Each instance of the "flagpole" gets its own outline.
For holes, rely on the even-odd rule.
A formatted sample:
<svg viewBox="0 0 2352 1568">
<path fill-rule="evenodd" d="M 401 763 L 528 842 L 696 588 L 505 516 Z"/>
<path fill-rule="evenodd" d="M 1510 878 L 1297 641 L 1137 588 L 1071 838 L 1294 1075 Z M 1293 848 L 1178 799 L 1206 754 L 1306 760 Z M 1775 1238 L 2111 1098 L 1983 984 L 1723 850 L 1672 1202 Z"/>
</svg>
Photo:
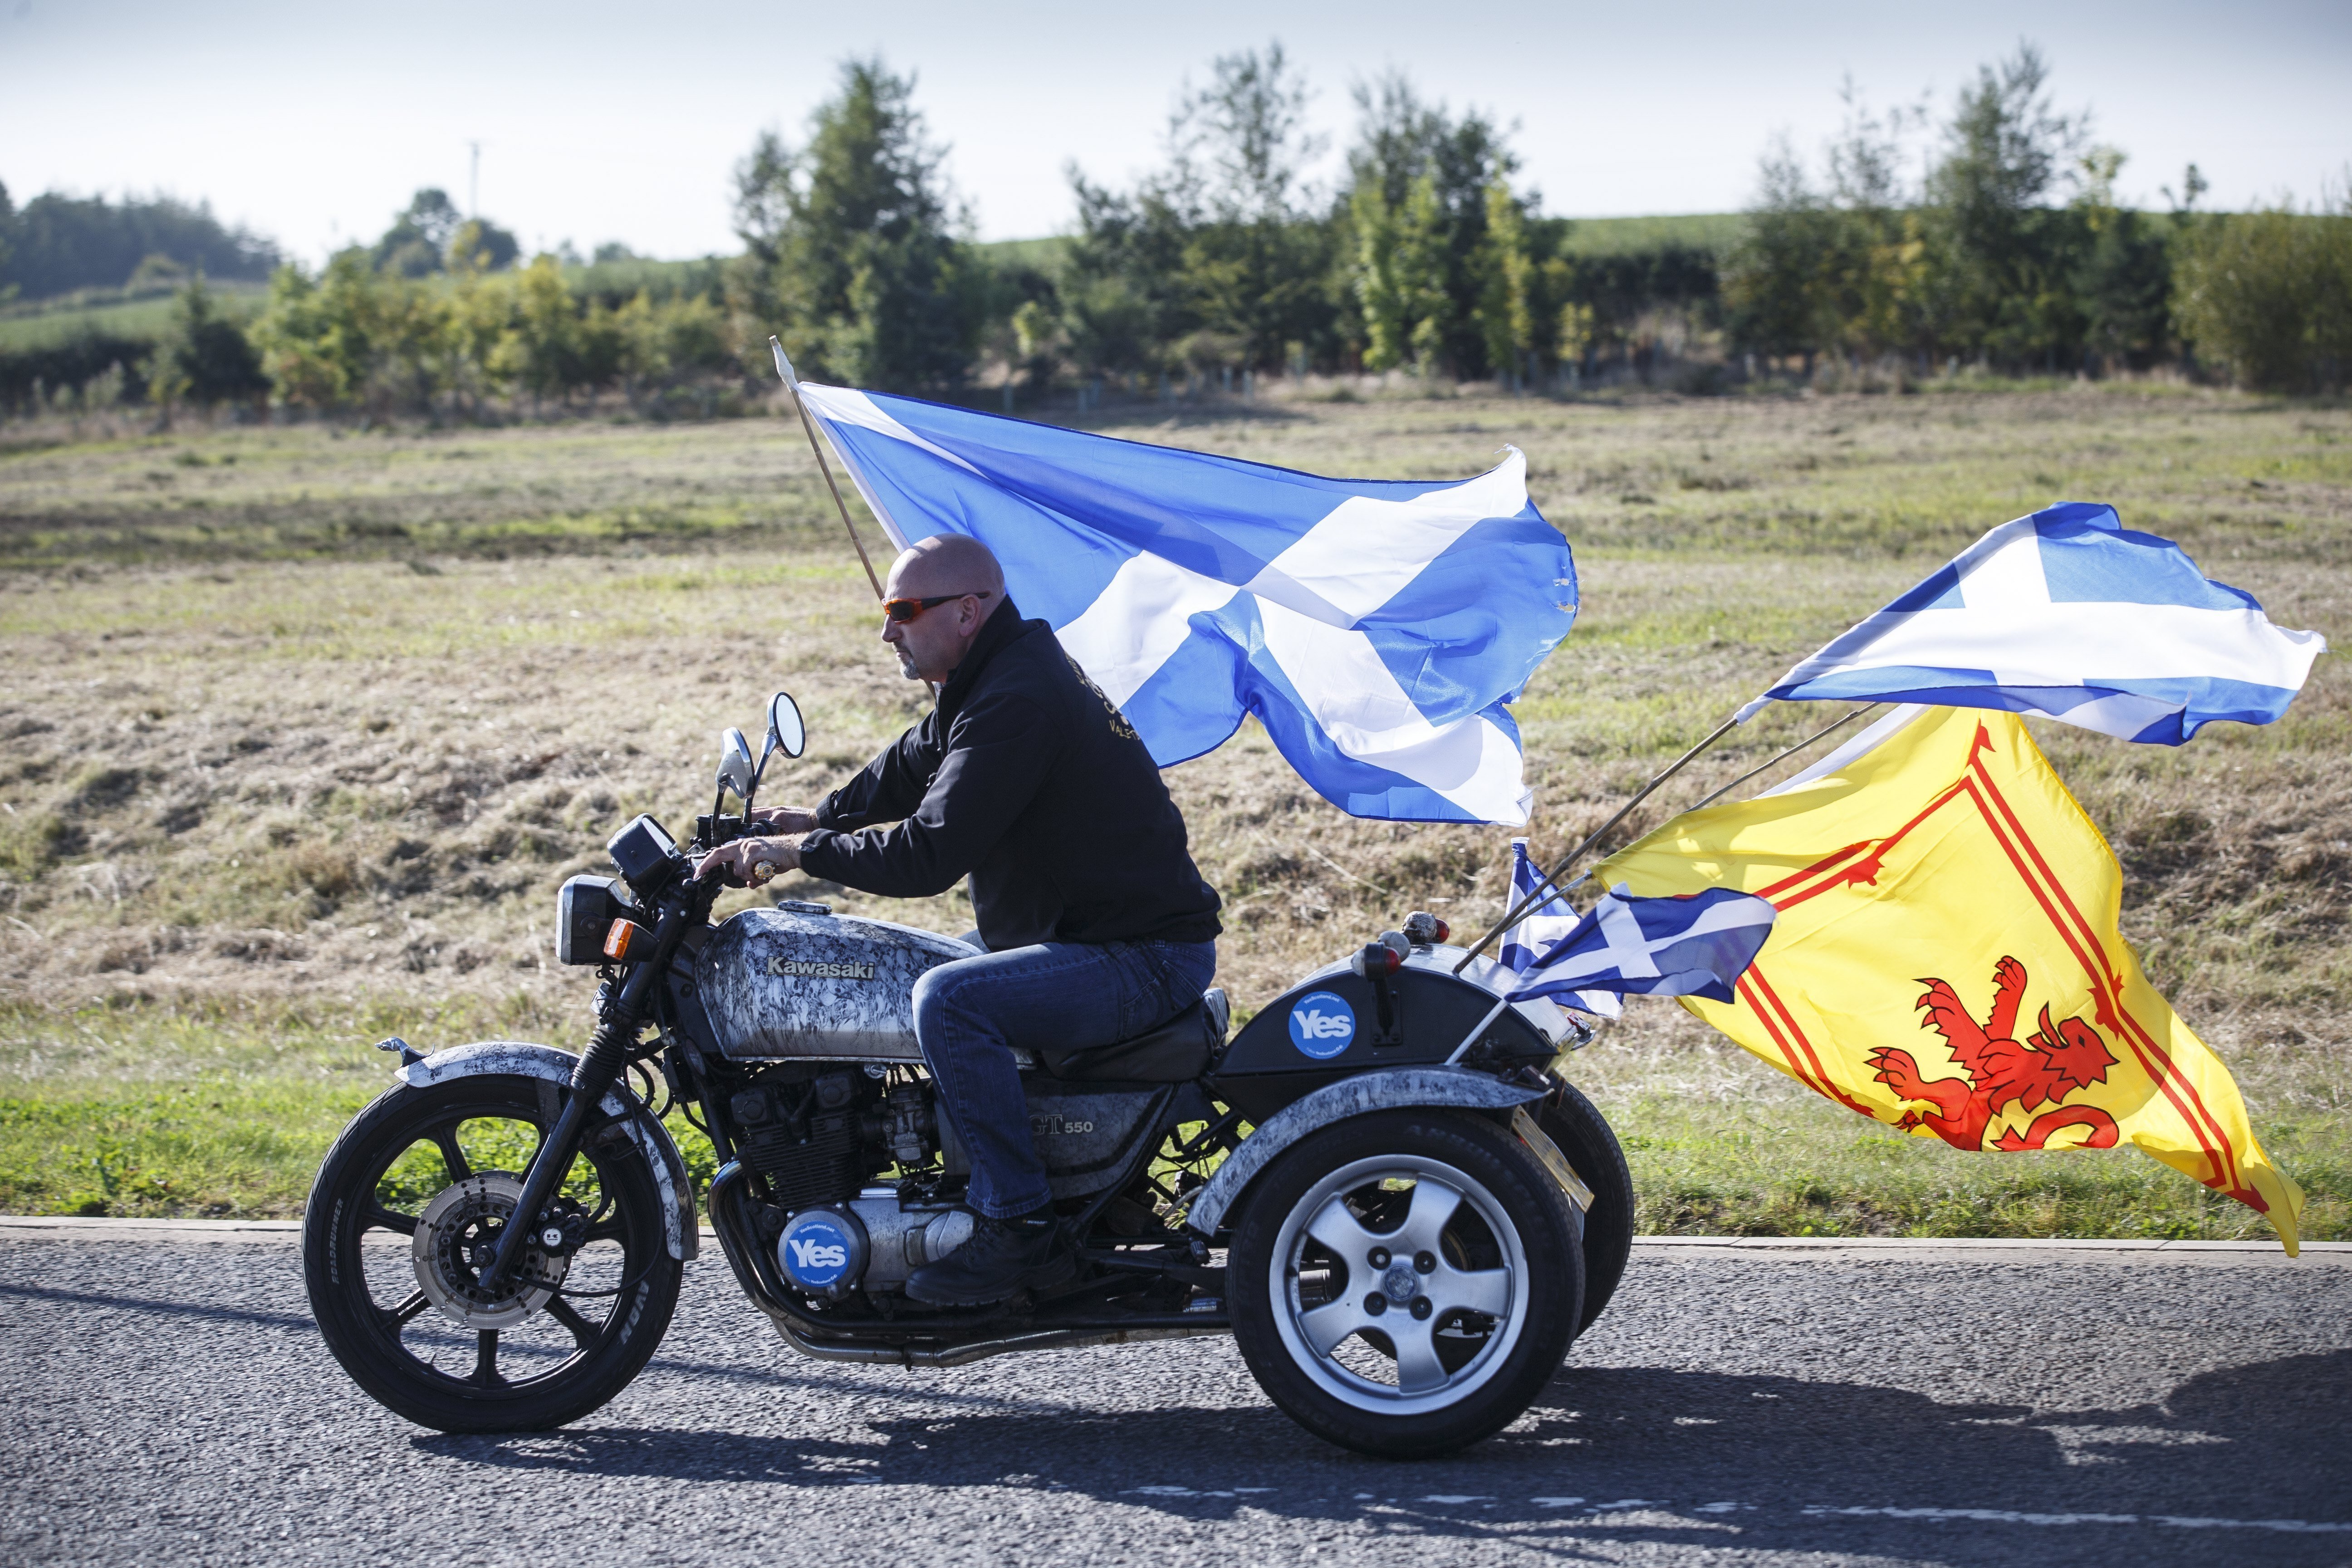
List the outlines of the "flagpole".
<svg viewBox="0 0 2352 1568">
<path fill-rule="evenodd" d="M 1549 897 L 1557 897 L 1559 890 L 1551 885 L 1568 868 L 1627 817 L 1638 805 L 1704 752 L 1729 733 L 1739 722 L 1735 715 L 1647 783 L 1615 815 L 1564 857 L 1538 880 L 1533 891 L 1481 937 L 1453 968 L 1457 975 L 1491 942 Z"/>
<path fill-rule="evenodd" d="M 1843 727 L 1856 718 L 1874 710 L 1884 704 L 1874 702 L 1853 710 L 1829 725 L 1780 752 L 1764 763 L 1734 779 L 1687 810 L 1695 811 L 1703 809 L 1729 792 Z"/>
<path fill-rule="evenodd" d="M 791 392 L 799 416 L 842 520 L 878 600 L 884 597 L 883 590 L 864 545 L 851 520 L 842 496 L 832 475 L 807 409 L 797 378 L 778 338 L 772 334 L 771 342 L 778 373 Z"/>
</svg>

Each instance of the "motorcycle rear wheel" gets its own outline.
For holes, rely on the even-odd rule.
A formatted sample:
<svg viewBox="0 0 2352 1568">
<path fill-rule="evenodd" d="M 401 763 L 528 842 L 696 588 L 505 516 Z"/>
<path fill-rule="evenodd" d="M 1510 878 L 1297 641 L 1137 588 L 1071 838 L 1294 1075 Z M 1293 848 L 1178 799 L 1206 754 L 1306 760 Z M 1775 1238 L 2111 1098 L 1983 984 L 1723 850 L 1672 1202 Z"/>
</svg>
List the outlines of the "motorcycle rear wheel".
<svg viewBox="0 0 2352 1568">
<path fill-rule="evenodd" d="M 540 1430 L 577 1419 L 608 1402 L 646 1365 L 666 1331 L 682 1285 L 682 1264 L 667 1252 L 659 1189 L 646 1157 L 615 1120 L 593 1121 L 562 1192 L 577 1202 L 586 1219 L 585 1240 L 571 1257 L 540 1258 L 533 1279 L 560 1283 L 516 1289 L 464 1317 L 465 1250 L 495 1237 L 520 1178 L 559 1110 L 554 1086 L 523 1076 L 487 1075 L 422 1088 L 396 1085 L 359 1114 L 336 1142 L 313 1184 L 303 1227 L 304 1266 L 310 1304 L 329 1349 L 356 1383 L 388 1409 L 419 1425 L 452 1433 Z M 438 1236 L 467 1215 L 462 1237 Z"/>
<path fill-rule="evenodd" d="M 1495 1432 L 1522 1415 L 1559 1365 L 1579 1326 L 1583 1277 L 1580 1215 L 1530 1151 L 1488 1120 L 1450 1110 L 1401 1110 L 1349 1119 L 1311 1134 L 1274 1161 L 1253 1184 L 1234 1229 L 1226 1270 L 1236 1342 L 1261 1386 L 1294 1420 L 1334 1444 L 1379 1457 L 1416 1458 L 1448 1454 Z"/>
</svg>

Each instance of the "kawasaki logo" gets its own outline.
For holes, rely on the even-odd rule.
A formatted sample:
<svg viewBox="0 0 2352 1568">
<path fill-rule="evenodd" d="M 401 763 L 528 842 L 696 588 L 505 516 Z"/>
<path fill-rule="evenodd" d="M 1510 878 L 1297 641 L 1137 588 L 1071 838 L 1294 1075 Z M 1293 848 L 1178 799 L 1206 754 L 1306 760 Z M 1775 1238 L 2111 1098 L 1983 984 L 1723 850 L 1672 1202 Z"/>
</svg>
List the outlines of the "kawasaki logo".
<svg viewBox="0 0 2352 1568">
<path fill-rule="evenodd" d="M 769 959 L 766 973 L 778 976 L 856 980 L 874 980 L 877 968 L 871 963 L 815 963 L 778 957 Z"/>
</svg>

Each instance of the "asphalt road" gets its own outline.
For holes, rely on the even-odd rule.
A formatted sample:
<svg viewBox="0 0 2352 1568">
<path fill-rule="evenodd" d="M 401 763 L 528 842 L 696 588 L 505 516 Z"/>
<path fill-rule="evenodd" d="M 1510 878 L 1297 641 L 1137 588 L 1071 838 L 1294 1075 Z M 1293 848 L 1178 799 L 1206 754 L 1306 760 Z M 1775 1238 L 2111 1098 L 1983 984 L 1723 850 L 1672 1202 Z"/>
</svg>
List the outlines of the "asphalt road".
<svg viewBox="0 0 2352 1568">
<path fill-rule="evenodd" d="M 572 1430 L 512 1438 L 453 1438 L 406 1426 L 345 1382 L 309 1320 L 290 1237 L 43 1230 L 0 1226 L 1 1558 L 9 1563 L 2352 1563 L 2352 1248 L 2286 1261 L 2274 1252 L 1642 1247 L 1616 1305 L 1526 1418 L 1497 1437 L 1444 1463 L 1375 1463 L 1320 1445 L 1267 1404 L 1226 1340 L 1005 1358 L 938 1374 L 802 1363 L 737 1299 L 722 1261 L 706 1252 L 659 1357 L 625 1395 Z"/>
</svg>

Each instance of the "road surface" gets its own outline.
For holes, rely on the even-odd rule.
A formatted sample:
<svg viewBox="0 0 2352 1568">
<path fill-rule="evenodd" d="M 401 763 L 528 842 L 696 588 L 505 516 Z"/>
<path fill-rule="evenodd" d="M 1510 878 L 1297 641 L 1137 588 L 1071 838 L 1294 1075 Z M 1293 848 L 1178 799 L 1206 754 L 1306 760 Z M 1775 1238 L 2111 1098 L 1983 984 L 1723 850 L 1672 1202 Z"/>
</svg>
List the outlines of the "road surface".
<svg viewBox="0 0 2352 1568">
<path fill-rule="evenodd" d="M 1375 1462 L 1327 1447 L 1270 1406 L 1225 1339 L 1003 1358 L 942 1373 L 802 1363 L 740 1300 L 708 1245 L 659 1357 L 625 1395 L 572 1430 L 511 1437 L 452 1437 L 415 1429 L 366 1401 L 331 1362 L 307 1313 L 294 1237 L 286 1231 L 0 1221 L 0 1407 L 7 1411 L 0 1560 L 9 1563 L 2352 1563 L 2352 1247 L 2311 1250 L 2293 1263 L 2272 1248 L 1643 1244 L 1611 1310 L 1519 1424 L 1450 1461 Z"/>
</svg>

